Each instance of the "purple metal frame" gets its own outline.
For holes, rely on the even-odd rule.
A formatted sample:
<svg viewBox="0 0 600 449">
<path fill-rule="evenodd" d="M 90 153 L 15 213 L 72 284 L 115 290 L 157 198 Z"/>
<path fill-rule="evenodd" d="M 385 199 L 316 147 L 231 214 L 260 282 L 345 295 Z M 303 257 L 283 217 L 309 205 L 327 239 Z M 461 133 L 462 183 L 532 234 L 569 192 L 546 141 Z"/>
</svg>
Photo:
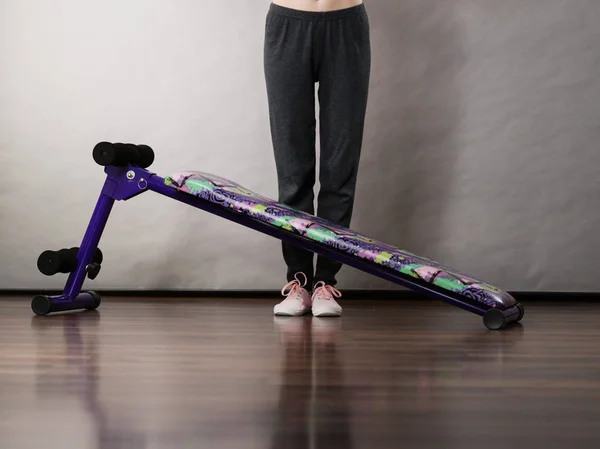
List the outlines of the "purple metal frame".
<svg viewBox="0 0 600 449">
<path fill-rule="evenodd" d="M 80 247 L 77 268 L 69 277 L 62 295 L 48 298 L 50 303 L 47 313 L 87 308 L 93 308 L 94 295 L 81 291 L 87 272 L 87 268 L 99 243 L 106 224 L 115 201 L 127 200 L 147 191 L 152 191 L 237 223 L 249 228 L 304 248 L 315 253 L 331 258 L 365 272 L 445 301 L 477 315 L 484 316 L 491 311 L 490 307 L 470 299 L 439 288 L 422 280 L 411 278 L 363 259 L 355 258 L 347 254 L 301 236 L 286 231 L 228 209 L 219 206 L 201 198 L 187 194 L 165 184 L 165 179 L 145 169 L 131 166 L 127 167 L 119 167 L 107 166 L 105 170 L 107 177 Z M 494 314 L 502 314 L 505 324 L 520 320 L 522 312 L 517 305 L 504 310 L 494 309 Z"/>
</svg>

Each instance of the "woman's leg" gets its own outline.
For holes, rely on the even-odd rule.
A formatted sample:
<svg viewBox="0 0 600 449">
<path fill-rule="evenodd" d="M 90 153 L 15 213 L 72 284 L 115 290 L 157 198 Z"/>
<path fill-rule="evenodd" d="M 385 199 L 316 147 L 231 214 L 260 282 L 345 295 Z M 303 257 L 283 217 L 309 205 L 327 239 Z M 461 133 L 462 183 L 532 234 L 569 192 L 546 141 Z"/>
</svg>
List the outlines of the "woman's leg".
<svg viewBox="0 0 600 449">
<path fill-rule="evenodd" d="M 316 128 L 314 91 L 315 87 L 315 79 L 313 59 L 313 39 L 318 22 L 313 20 L 302 20 L 293 16 L 290 10 L 272 5 L 267 18 L 265 40 L 264 58 L 271 130 L 278 178 L 279 202 L 301 211 L 314 214 L 315 154 L 315 134 Z M 287 273 L 288 281 L 292 281 L 296 273 L 303 272 L 309 280 L 307 285 L 311 286 L 314 274 L 314 254 L 283 242 L 283 256 L 288 268 Z"/>
<path fill-rule="evenodd" d="M 318 198 L 318 215 L 327 220 L 349 228 L 353 209 L 356 183 L 362 144 L 370 78 L 371 56 L 369 23 L 365 7 L 350 8 L 351 13 L 342 18 L 324 21 L 322 54 L 319 73 L 319 90 L 321 145 L 320 178 L 321 189 Z M 336 276 L 341 267 L 339 263 L 324 257 L 318 257 L 315 282 L 322 281 L 331 286 L 336 285 Z"/>
</svg>

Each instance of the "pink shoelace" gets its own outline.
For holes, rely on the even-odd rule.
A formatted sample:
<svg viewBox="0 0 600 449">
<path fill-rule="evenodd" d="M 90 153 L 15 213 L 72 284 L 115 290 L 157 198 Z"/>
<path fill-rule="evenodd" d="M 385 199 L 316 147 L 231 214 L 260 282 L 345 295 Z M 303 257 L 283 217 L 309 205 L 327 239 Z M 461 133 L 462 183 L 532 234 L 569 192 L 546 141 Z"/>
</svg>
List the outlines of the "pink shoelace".
<svg viewBox="0 0 600 449">
<path fill-rule="evenodd" d="M 306 286 L 308 279 L 304 273 L 297 273 L 294 280 L 285 285 L 281 291 L 281 295 L 288 297 L 296 292 L 299 288 L 303 288 Z M 304 282 L 301 282 L 297 275 L 304 275 Z"/>
<path fill-rule="evenodd" d="M 332 286 L 328 285 L 321 281 L 314 285 L 315 287 L 314 292 L 314 296 L 322 295 L 322 298 L 329 300 L 335 298 L 339 298 L 343 295 L 341 292 Z"/>
</svg>

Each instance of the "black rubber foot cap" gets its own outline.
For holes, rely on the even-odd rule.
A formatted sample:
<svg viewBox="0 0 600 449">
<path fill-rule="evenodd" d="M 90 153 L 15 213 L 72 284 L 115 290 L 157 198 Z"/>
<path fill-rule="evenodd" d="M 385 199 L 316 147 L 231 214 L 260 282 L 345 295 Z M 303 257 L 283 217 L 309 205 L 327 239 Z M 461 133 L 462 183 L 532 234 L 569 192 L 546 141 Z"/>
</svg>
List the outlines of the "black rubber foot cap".
<svg viewBox="0 0 600 449">
<path fill-rule="evenodd" d="M 506 320 L 503 312 L 497 309 L 490 309 L 485 313 L 483 320 L 484 324 L 488 329 L 493 330 L 497 330 L 502 329 L 505 325 Z"/>
<path fill-rule="evenodd" d="M 94 301 L 92 305 L 85 308 L 88 310 L 94 310 L 98 308 L 100 306 L 101 302 L 101 298 L 99 294 L 95 292 L 92 291 L 88 292 L 94 299 Z"/>
<path fill-rule="evenodd" d="M 50 313 L 51 307 L 51 301 L 49 297 L 45 296 L 37 296 L 32 299 L 31 305 L 32 311 L 37 315 L 46 315 Z"/>
</svg>

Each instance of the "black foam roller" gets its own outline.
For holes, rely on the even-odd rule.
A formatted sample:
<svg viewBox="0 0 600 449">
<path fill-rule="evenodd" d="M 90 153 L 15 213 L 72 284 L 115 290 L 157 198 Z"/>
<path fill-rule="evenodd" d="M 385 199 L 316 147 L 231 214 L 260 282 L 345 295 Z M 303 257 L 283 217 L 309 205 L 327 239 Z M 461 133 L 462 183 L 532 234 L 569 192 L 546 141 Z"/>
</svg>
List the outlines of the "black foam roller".
<svg viewBox="0 0 600 449">
<path fill-rule="evenodd" d="M 154 161 L 155 156 L 152 148 L 147 145 L 138 145 L 137 147 L 139 154 L 139 160 L 137 165 L 142 168 L 147 168 L 151 166 Z"/>
<path fill-rule="evenodd" d="M 96 163 L 102 166 L 114 166 L 121 167 L 129 165 L 137 166 L 143 168 L 149 167 L 154 162 L 154 153 L 151 147 L 144 145 L 138 145 L 127 143 L 120 143 L 100 142 L 93 148 L 93 157 Z"/>
<path fill-rule="evenodd" d="M 78 261 L 77 257 L 79 248 L 77 247 L 67 249 L 63 249 L 56 251 L 48 250 L 43 252 L 39 257 L 37 262 L 37 266 L 40 272 L 45 275 L 50 276 L 60 273 L 70 273 L 75 271 L 77 267 Z M 104 256 L 98 247 L 94 254 L 92 262 L 94 263 L 101 264 Z"/>
<path fill-rule="evenodd" d="M 94 160 L 98 165 L 105 166 L 119 166 L 118 155 L 117 149 L 111 143 L 107 142 L 100 142 L 94 147 L 93 152 L 93 156 Z"/>
<path fill-rule="evenodd" d="M 62 250 L 54 251 L 49 250 L 44 252 L 38 257 L 37 265 L 40 272 L 48 276 L 51 276 L 58 273 L 69 273 L 75 270 L 77 266 L 77 252 L 72 251 L 72 249 L 60 249 Z"/>
</svg>

